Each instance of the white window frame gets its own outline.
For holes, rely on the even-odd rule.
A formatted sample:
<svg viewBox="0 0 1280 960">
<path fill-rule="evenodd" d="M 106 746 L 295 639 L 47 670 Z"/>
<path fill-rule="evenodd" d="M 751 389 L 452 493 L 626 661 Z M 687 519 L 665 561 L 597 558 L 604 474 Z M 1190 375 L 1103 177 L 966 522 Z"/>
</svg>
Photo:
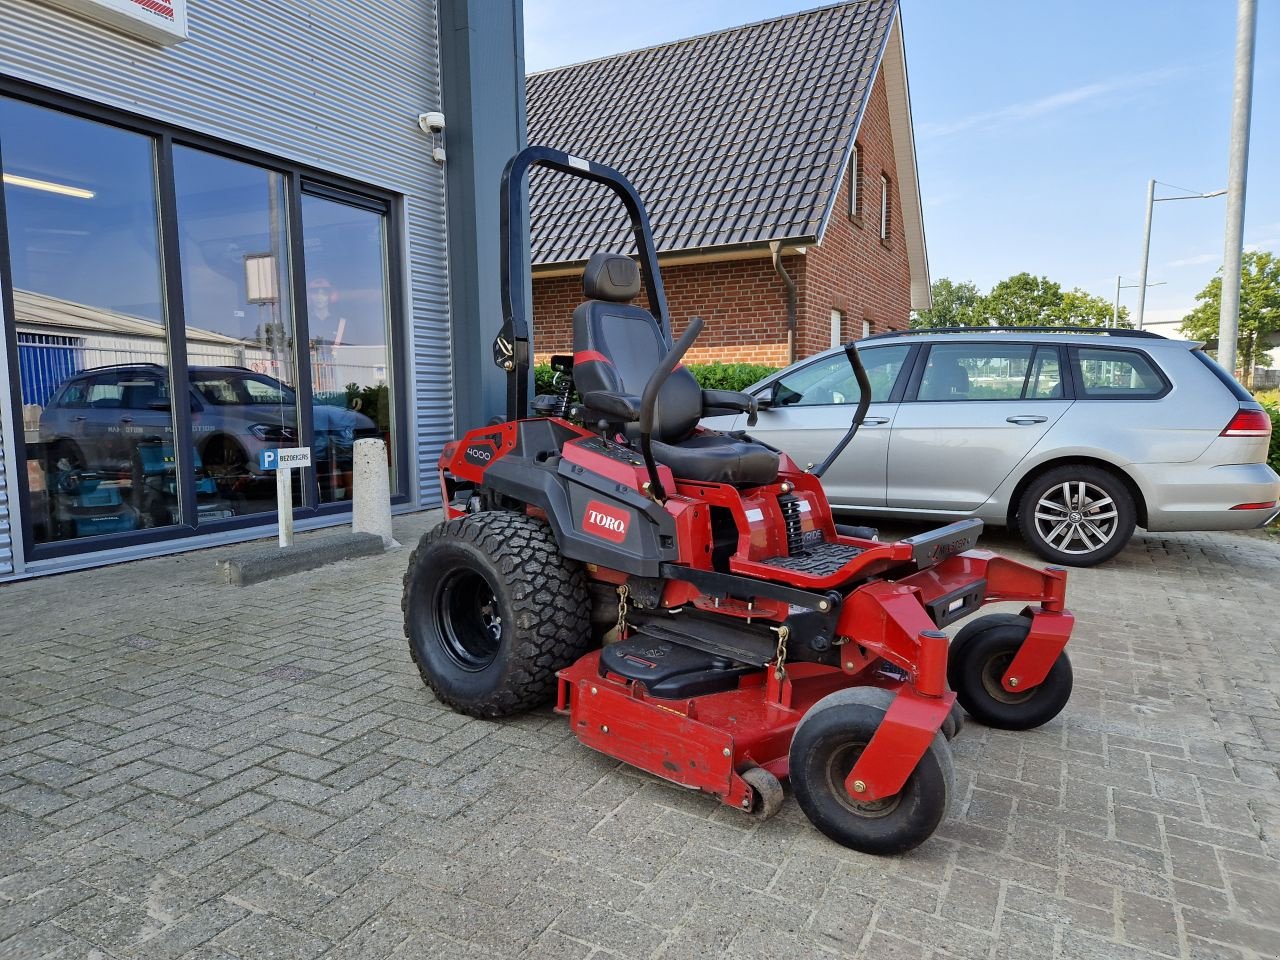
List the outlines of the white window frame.
<svg viewBox="0 0 1280 960">
<path fill-rule="evenodd" d="M 831 332 L 831 337 L 830 346 L 834 348 L 842 345 L 843 319 L 843 314 L 840 310 L 832 309 L 830 314 Z"/>
<path fill-rule="evenodd" d="M 859 172 L 860 156 L 860 147 L 855 142 L 852 152 L 849 165 L 850 174 L 849 179 L 849 215 L 851 219 L 857 220 L 860 216 L 860 176 Z"/>
<path fill-rule="evenodd" d="M 887 174 L 882 173 L 880 177 L 882 187 L 880 207 L 880 240 L 889 241 L 889 204 L 890 182 Z"/>
</svg>

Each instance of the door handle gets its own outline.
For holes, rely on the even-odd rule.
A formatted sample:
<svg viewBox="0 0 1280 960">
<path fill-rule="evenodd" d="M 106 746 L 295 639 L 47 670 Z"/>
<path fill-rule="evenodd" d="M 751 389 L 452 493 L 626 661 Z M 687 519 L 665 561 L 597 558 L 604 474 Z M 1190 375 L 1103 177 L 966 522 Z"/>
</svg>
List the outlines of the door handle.
<svg viewBox="0 0 1280 960">
<path fill-rule="evenodd" d="M 1013 424 L 1022 425 L 1029 425 L 1047 422 L 1048 417 L 1040 415 L 1016 415 L 1006 418 L 1006 421 Z"/>
<path fill-rule="evenodd" d="M 87 415 L 76 415 L 71 418 L 73 422 L 78 422 L 88 420 Z"/>
<path fill-rule="evenodd" d="M 135 421 L 133 417 L 126 416 L 120 418 L 120 423 L 131 423 Z"/>
<path fill-rule="evenodd" d="M 866 417 L 863 421 L 863 425 L 882 425 L 889 422 L 889 418 L 885 417 Z"/>
</svg>

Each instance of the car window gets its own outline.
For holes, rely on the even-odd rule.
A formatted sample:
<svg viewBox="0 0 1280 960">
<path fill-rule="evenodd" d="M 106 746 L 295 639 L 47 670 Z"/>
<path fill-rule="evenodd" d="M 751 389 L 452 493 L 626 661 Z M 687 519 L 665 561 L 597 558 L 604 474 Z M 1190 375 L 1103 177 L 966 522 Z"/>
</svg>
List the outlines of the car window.
<svg viewBox="0 0 1280 960">
<path fill-rule="evenodd" d="M 113 377 L 108 379 L 98 379 L 92 382 L 87 390 L 86 401 L 87 405 L 92 408 L 119 408 L 122 404 L 123 389 L 118 381 Z"/>
<path fill-rule="evenodd" d="M 73 408 L 80 408 L 85 406 L 87 402 L 87 386 L 83 380 L 66 385 L 58 398 L 51 406 Z"/>
<path fill-rule="evenodd" d="M 1135 351 L 1121 349 L 1072 347 L 1073 365 L 1080 397 L 1088 399 L 1151 399 L 1162 395 L 1165 390 L 1165 382 L 1145 355 Z"/>
<path fill-rule="evenodd" d="M 133 410 L 161 409 L 168 404 L 169 396 L 167 380 L 149 376 L 140 376 L 120 380 L 119 385 L 122 392 L 122 406 Z"/>
<path fill-rule="evenodd" d="M 1025 392 L 1025 399 L 1061 399 L 1063 394 L 1060 358 L 1058 348 L 1049 346 L 1042 346 L 1037 348 Z"/>
<path fill-rule="evenodd" d="M 993 400 L 1021 399 L 1027 383 L 1034 347 L 1030 344 L 964 343 L 960 344 L 935 344 L 930 347 L 928 359 L 917 394 L 920 401 Z"/>
<path fill-rule="evenodd" d="M 847 357 L 842 353 L 811 364 L 787 374 L 775 382 L 778 405 L 792 405 L 805 406 L 852 403 L 859 399 L 859 389 Z M 871 385 L 873 402 L 887 402 L 910 349 L 908 343 L 867 349 L 859 351 Z"/>
<path fill-rule="evenodd" d="M 295 396 L 291 390 L 277 381 L 268 378 L 230 373 L 199 373 L 192 371 L 191 382 L 202 398 L 214 405 L 293 405 Z"/>
</svg>

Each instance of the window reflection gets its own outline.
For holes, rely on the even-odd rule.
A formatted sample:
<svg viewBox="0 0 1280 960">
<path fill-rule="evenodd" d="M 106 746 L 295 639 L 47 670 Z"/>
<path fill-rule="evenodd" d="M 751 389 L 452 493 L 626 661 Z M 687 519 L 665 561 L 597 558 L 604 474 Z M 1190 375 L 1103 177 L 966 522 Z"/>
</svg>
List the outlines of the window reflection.
<svg viewBox="0 0 1280 960">
<path fill-rule="evenodd" d="M 150 138 L 7 98 L 0 98 L 0 142 L 12 272 L 22 416 L 27 451 L 28 511 L 37 544 L 177 523 L 180 517 L 161 277 L 153 148 Z"/>
<path fill-rule="evenodd" d="M 194 149 L 176 146 L 174 153 L 179 235 L 187 332 L 188 371 L 192 389 L 192 440 L 195 452 L 236 515 L 275 510 L 276 502 L 274 477 L 259 466 L 261 451 L 298 444 L 293 324 L 289 296 L 284 177 L 278 173 Z"/>
<path fill-rule="evenodd" d="M 313 459 L 322 502 L 350 500 L 354 441 L 363 438 L 382 438 L 393 452 L 390 393 L 389 318 L 387 295 L 384 214 L 304 193 L 302 203 L 314 418 Z M 395 493 L 395 473 L 392 469 L 392 489 Z"/>
</svg>

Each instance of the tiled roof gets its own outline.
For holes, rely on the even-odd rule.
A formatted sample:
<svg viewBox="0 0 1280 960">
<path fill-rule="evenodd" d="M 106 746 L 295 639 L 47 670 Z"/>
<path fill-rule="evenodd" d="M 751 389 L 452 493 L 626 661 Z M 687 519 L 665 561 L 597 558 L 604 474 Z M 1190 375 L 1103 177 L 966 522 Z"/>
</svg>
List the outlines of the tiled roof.
<svg viewBox="0 0 1280 960">
<path fill-rule="evenodd" d="M 896 0 L 858 0 L 531 75 L 527 79 L 528 142 L 557 148 L 616 168 L 634 183 L 649 212 L 659 252 L 815 238 L 833 197 L 896 10 Z M 633 251 L 623 208 L 610 192 L 580 180 L 534 170 L 531 190 L 533 263 L 580 262 L 599 249 Z"/>
</svg>

